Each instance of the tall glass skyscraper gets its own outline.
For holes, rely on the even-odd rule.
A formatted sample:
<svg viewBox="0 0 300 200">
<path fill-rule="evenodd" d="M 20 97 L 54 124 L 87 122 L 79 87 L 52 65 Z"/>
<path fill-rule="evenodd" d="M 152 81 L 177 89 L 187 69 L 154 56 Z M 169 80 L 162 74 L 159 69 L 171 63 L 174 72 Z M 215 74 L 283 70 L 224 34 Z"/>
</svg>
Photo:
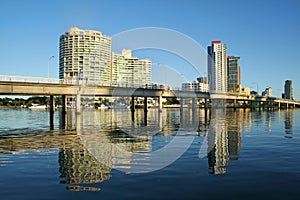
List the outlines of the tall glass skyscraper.
<svg viewBox="0 0 300 200">
<path fill-rule="evenodd" d="M 226 53 L 227 49 L 225 44 L 221 43 L 221 41 L 212 41 L 211 46 L 208 46 L 208 82 L 210 86 L 210 92 L 215 93 L 223 93 L 227 92 L 228 87 L 227 86 L 228 82 L 227 77 L 227 55 Z"/>
<path fill-rule="evenodd" d="M 292 84 L 292 80 L 287 80 L 285 81 L 284 90 L 284 95 L 285 99 L 293 99 L 293 91 Z"/>
<path fill-rule="evenodd" d="M 240 70 L 239 61 L 240 57 L 231 56 L 227 56 L 228 74 L 228 91 L 237 91 L 239 88 L 241 83 L 240 76 Z"/>
</svg>

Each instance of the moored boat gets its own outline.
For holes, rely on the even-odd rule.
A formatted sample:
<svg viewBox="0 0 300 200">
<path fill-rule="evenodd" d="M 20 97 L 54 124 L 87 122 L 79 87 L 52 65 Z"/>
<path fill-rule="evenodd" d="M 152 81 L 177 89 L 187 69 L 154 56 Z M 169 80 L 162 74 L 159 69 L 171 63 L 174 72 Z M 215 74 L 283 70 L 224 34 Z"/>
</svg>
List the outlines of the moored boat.
<svg viewBox="0 0 300 200">
<path fill-rule="evenodd" d="M 47 106 L 45 105 L 36 104 L 32 104 L 32 105 L 28 107 L 29 109 L 36 110 L 42 110 L 47 108 Z"/>
</svg>

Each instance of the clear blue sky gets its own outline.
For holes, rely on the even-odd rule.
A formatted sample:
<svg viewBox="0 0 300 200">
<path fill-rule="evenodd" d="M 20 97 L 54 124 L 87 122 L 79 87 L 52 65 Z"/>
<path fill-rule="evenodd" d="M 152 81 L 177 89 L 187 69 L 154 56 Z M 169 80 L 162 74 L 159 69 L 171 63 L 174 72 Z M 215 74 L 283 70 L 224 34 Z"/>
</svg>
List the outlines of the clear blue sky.
<svg viewBox="0 0 300 200">
<path fill-rule="evenodd" d="M 283 90 L 284 80 L 289 79 L 293 80 L 295 98 L 300 100 L 300 65 L 299 61 L 300 55 L 300 28 L 299 24 L 300 14 L 300 1 L 294 0 L 187 0 L 176 1 L 172 0 L 130 0 L 126 1 L 120 0 L 51 0 L 47 1 L 35 0 L 0 0 L 0 23 L 1 27 L 0 48 L 0 74 L 11 75 L 38 76 L 47 77 L 47 68 L 49 56 L 55 55 L 55 59 L 51 61 L 51 77 L 58 77 L 58 69 L 59 37 L 71 27 L 76 26 L 83 29 L 91 29 L 98 30 L 107 35 L 112 36 L 123 31 L 135 28 L 150 27 L 158 27 L 172 29 L 191 37 L 206 49 L 212 40 L 220 40 L 227 45 L 229 55 L 241 56 L 240 62 L 242 73 L 242 85 L 254 89 L 258 86 L 260 91 L 269 86 L 273 88 L 274 95 L 279 96 Z M 175 68 L 191 82 L 197 75 L 185 72 L 185 65 L 184 61 L 175 62 L 164 58 L 172 56 L 163 54 L 158 57 L 152 57 L 153 53 L 145 51 L 146 56 L 141 52 L 137 52 L 137 57 L 148 57 L 156 63 L 162 63 Z"/>
</svg>

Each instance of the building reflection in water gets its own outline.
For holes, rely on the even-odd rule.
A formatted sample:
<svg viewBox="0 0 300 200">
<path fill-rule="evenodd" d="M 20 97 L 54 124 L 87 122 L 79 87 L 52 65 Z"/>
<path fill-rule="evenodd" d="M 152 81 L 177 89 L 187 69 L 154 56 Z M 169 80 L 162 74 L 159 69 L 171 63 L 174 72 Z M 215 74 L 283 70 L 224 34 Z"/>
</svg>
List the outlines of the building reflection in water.
<svg viewBox="0 0 300 200">
<path fill-rule="evenodd" d="M 181 117 L 178 109 L 164 109 L 163 112 L 159 112 L 155 109 L 148 110 L 148 119 L 147 126 L 144 125 L 144 116 L 143 110 L 136 110 L 135 115 L 135 121 L 131 121 L 131 113 L 128 111 L 117 110 L 97 111 L 88 111 L 82 112 L 79 116 L 73 113 L 69 113 L 67 122 L 76 124 L 67 124 L 66 127 L 73 130 L 75 128 L 80 140 L 80 146 L 84 147 L 81 149 L 76 148 L 62 149 L 60 153 L 61 176 L 65 178 L 65 183 L 74 183 L 74 181 L 80 182 L 85 177 L 84 173 L 86 168 L 91 167 L 91 173 L 87 179 L 92 184 L 91 177 L 94 177 L 94 182 L 104 181 L 108 176 L 102 176 L 109 172 L 113 168 L 128 172 L 136 170 L 143 171 L 146 166 L 151 165 L 153 161 L 151 152 L 157 149 L 157 144 L 152 144 L 153 139 L 153 135 L 157 135 L 161 134 L 165 136 L 171 136 L 166 138 L 162 147 L 172 140 L 177 134 L 186 134 L 193 133 L 195 138 L 195 133 L 201 129 L 206 130 L 206 125 L 207 117 L 203 116 L 202 112 L 193 113 L 190 109 L 185 109 Z M 98 162 L 97 168 L 93 163 Z M 88 159 L 91 163 L 86 162 Z"/>
<path fill-rule="evenodd" d="M 125 129 L 125 123 L 129 129 L 132 125 L 131 123 L 130 112 L 124 111 L 116 111 L 110 110 L 102 112 L 92 111 L 93 110 L 83 112 L 79 115 L 75 115 L 74 113 L 70 113 L 68 122 L 74 123 L 76 124 L 69 124 L 65 127 L 69 127 L 72 129 L 76 126 L 76 131 L 80 141 L 79 145 L 74 147 L 61 149 L 59 155 L 59 159 L 61 178 L 65 178 L 61 183 L 70 183 L 74 184 L 85 183 L 98 183 L 110 179 L 110 172 L 113 168 L 120 169 L 126 169 L 131 167 L 133 161 L 132 157 L 135 152 L 147 152 L 151 151 L 151 136 L 132 136 L 122 130 Z M 141 123 L 138 119 L 136 123 Z"/>
<path fill-rule="evenodd" d="M 285 112 L 285 116 L 284 125 L 286 134 L 293 134 L 293 117 L 294 111 L 292 110 L 286 110 Z"/>
<path fill-rule="evenodd" d="M 79 145 L 69 148 L 61 149 L 59 153 L 59 164 L 60 166 L 59 171 L 61 174 L 60 178 L 64 179 L 60 183 L 76 184 L 81 183 L 98 183 L 109 179 L 111 175 L 110 176 L 111 167 L 103 164 L 99 163 L 100 162 L 93 157 L 87 149 Z"/>
<path fill-rule="evenodd" d="M 207 134 L 207 150 L 208 154 L 207 155 L 208 159 L 209 171 L 210 174 L 223 174 L 227 172 L 228 161 L 238 160 L 239 156 L 241 141 L 241 129 L 243 121 L 243 117 L 242 110 L 235 112 L 233 110 L 217 109 L 211 109 L 211 118 L 210 123 Z"/>
<path fill-rule="evenodd" d="M 233 112 L 220 109 L 215 109 L 209 110 L 199 109 L 196 113 L 190 109 L 186 109 L 180 114 L 179 109 L 165 109 L 160 113 L 153 109 L 149 109 L 147 126 L 143 125 L 144 120 L 143 109 L 135 112 L 136 121 L 132 122 L 130 111 L 112 110 L 105 111 L 91 110 L 84 111 L 77 116 L 72 110 L 68 111 L 64 124 L 65 130 L 39 132 L 35 135 L 22 133 L 22 137 L 16 138 L 12 137 L 0 140 L 1 153 L 17 152 L 23 150 L 31 150 L 45 148 L 50 148 L 59 149 L 58 162 L 59 164 L 60 182 L 68 184 L 78 184 L 82 183 L 86 184 L 103 182 L 111 178 L 111 169 L 120 169 L 124 171 L 131 169 L 140 164 L 141 167 L 145 167 L 149 161 L 148 153 L 157 149 L 156 142 L 153 143 L 153 136 L 158 135 L 171 136 L 169 137 L 163 137 L 164 143 L 160 148 L 167 144 L 177 134 L 184 134 L 191 138 L 207 134 L 208 146 L 208 163 L 211 174 L 221 174 L 226 173 L 226 168 L 228 161 L 239 159 L 239 152 L 241 141 L 241 136 L 240 136 L 242 124 L 249 113 L 242 111 Z M 147 156 L 137 156 L 138 153 L 143 154 Z M 293 127 L 290 123 L 289 127 Z M 186 137 L 178 137 L 183 139 Z"/>
</svg>

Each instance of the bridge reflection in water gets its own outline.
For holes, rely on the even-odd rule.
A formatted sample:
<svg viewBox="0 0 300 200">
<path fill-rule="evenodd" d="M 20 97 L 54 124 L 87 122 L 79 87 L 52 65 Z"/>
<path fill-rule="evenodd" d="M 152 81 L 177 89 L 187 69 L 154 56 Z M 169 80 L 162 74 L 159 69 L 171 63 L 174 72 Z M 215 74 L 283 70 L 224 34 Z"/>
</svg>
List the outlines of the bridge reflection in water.
<svg viewBox="0 0 300 200">
<path fill-rule="evenodd" d="M 59 149 L 58 162 L 59 164 L 60 182 L 67 184 L 83 184 L 98 183 L 111 179 L 111 169 L 117 169 L 129 172 L 131 168 L 140 163 L 147 164 L 149 158 L 146 153 L 161 148 L 172 140 L 177 134 L 184 134 L 185 137 L 199 137 L 207 141 L 206 153 L 206 157 L 208 161 L 208 169 L 210 174 L 223 174 L 227 172 L 227 166 L 229 162 L 238 160 L 241 146 L 241 138 L 242 126 L 246 129 L 251 127 L 251 121 L 256 112 L 252 112 L 242 109 L 235 113 L 233 110 L 213 109 L 211 110 L 199 109 L 195 113 L 190 109 L 184 109 L 183 113 L 176 109 L 164 109 L 159 116 L 156 110 L 149 109 L 148 120 L 147 126 L 144 126 L 143 111 L 135 112 L 137 120 L 132 121 L 130 111 L 116 111 L 112 110 L 104 111 L 91 110 L 82 112 L 82 114 L 77 115 L 73 112 L 67 112 L 67 122 L 65 130 L 49 131 L 38 131 L 23 132 L 11 136 L 9 131 L 0 137 L 0 154 L 7 154 L 16 153 L 29 150 L 32 151 L 38 151 L 41 149 Z M 286 110 L 285 119 L 285 126 L 288 134 L 292 135 L 292 129 L 293 115 Z M 267 127 L 272 125 L 272 119 L 267 112 L 261 112 L 263 122 L 265 119 Z M 169 137 L 164 137 L 163 141 L 157 142 L 154 138 L 158 136 L 171 136 Z M 145 157 L 135 157 L 135 153 L 145 153 Z M 137 130 L 137 132 L 129 132 L 132 130 Z"/>
</svg>

